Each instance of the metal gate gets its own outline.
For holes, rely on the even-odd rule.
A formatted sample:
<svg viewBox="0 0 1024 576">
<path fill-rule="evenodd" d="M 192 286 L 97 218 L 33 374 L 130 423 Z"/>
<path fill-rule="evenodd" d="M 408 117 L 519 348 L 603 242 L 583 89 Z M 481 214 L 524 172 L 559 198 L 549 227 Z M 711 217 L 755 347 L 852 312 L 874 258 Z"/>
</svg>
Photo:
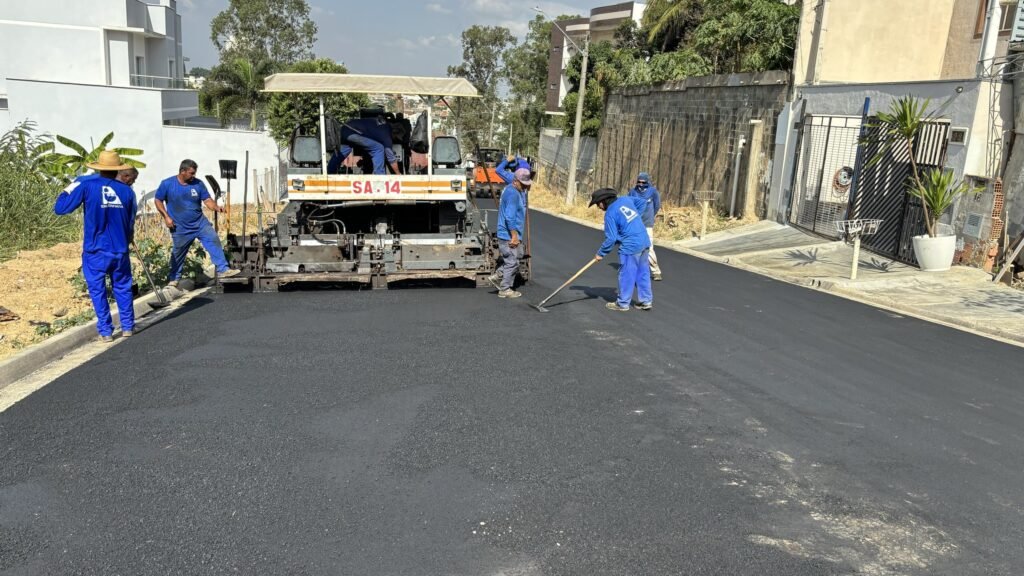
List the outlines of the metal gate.
<svg viewBox="0 0 1024 576">
<path fill-rule="evenodd" d="M 832 238 L 839 237 L 834 221 L 845 219 L 849 204 L 849 192 L 853 178 L 861 121 L 861 117 L 807 115 L 803 121 L 799 154 L 797 178 L 795 185 L 791 215 L 791 223 L 798 227 Z"/>
<path fill-rule="evenodd" d="M 925 233 L 921 201 L 907 192 L 907 187 L 912 174 L 909 151 L 903 146 L 886 146 L 883 138 L 884 128 L 873 119 L 868 124 L 863 166 L 852 202 L 851 218 L 866 218 L 883 220 L 877 233 L 862 240 L 864 247 L 876 253 L 910 264 L 917 265 L 912 246 L 912 237 Z M 946 121 L 932 121 L 923 125 L 914 144 L 914 154 L 921 172 L 944 166 L 950 124 Z M 876 162 L 872 160 L 880 155 Z"/>
</svg>

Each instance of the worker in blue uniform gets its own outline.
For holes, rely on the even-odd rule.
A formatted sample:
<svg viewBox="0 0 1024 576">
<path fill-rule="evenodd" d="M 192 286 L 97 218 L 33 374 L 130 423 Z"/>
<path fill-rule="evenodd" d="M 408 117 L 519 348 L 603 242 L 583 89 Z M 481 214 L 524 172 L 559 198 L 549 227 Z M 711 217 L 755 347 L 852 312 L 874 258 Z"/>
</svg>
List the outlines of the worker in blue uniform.
<svg viewBox="0 0 1024 576">
<path fill-rule="evenodd" d="M 500 197 L 498 214 L 497 235 L 502 266 L 487 280 L 498 289 L 498 297 L 503 298 L 519 298 L 522 294 L 514 289 L 514 283 L 519 267 L 519 261 L 523 255 L 523 244 L 525 225 L 526 208 L 525 195 L 532 183 L 529 169 L 520 168 L 514 174 L 513 181 L 505 187 Z"/>
<path fill-rule="evenodd" d="M 495 168 L 495 172 L 506 184 L 510 184 L 513 180 L 515 171 L 521 169 L 525 169 L 530 170 L 529 162 L 524 158 L 514 155 L 507 155 Z"/>
<path fill-rule="evenodd" d="M 656 281 L 660 281 L 662 277 L 654 245 L 654 230 L 655 220 L 661 206 L 660 193 L 651 181 L 649 173 L 645 172 L 640 172 L 637 178 L 636 185 L 627 194 L 632 197 L 642 198 L 647 201 L 646 207 L 642 214 L 642 218 L 648 234 L 651 244 L 649 252 L 649 261 L 652 277 Z"/>
<path fill-rule="evenodd" d="M 352 146 L 358 146 L 366 150 L 371 156 L 374 174 L 382 175 L 386 174 L 386 167 L 390 166 L 394 174 L 400 174 L 397 155 L 394 153 L 391 127 L 384 118 L 378 117 L 347 120 L 342 124 L 341 133 L 341 138 L 344 143 L 333 155 L 328 165 L 328 173 L 335 173 L 344 161 L 353 151 Z"/>
<path fill-rule="evenodd" d="M 201 180 L 195 177 L 198 163 L 186 158 L 180 164 L 178 174 L 162 181 L 155 194 L 154 203 L 171 233 L 173 245 L 169 269 L 168 286 L 176 287 L 187 255 L 194 241 L 198 239 L 208 254 L 218 274 L 224 279 L 239 274 L 239 270 L 230 268 L 219 239 L 213 227 L 203 212 L 203 205 L 213 211 L 222 213 L 226 210 L 218 205 Z"/>
<path fill-rule="evenodd" d="M 596 205 L 605 212 L 604 225 L 605 239 L 594 258 L 601 261 L 618 243 L 620 262 L 618 296 L 616 302 L 608 302 L 605 307 L 617 311 L 628 311 L 635 288 L 639 302 L 634 306 L 640 310 L 651 310 L 653 306 L 653 297 L 648 254 L 650 243 L 642 218 L 642 213 L 648 203 L 646 199 L 627 196 L 619 198 L 613 189 L 605 188 L 593 192 L 589 206 Z"/>
<path fill-rule="evenodd" d="M 133 240 L 136 209 L 136 196 L 130 188 L 117 180 L 118 171 L 129 168 L 115 151 L 103 150 L 95 162 L 86 164 L 91 169 L 96 170 L 97 174 L 80 177 L 66 187 L 57 198 L 53 211 L 58 215 L 68 215 L 82 205 L 84 216 L 83 226 L 84 232 L 82 270 L 97 319 L 97 330 L 102 341 L 112 343 L 113 327 L 106 286 L 108 276 L 118 308 L 123 337 L 132 337 L 135 323 L 132 290 L 132 277 L 129 249 Z"/>
</svg>

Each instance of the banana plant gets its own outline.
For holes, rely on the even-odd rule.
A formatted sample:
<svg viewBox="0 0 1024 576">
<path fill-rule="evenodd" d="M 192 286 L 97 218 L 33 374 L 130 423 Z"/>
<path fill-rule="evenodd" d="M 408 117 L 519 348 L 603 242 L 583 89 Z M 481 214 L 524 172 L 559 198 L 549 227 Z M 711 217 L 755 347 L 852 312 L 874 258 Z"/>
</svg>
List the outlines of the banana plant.
<svg viewBox="0 0 1024 576">
<path fill-rule="evenodd" d="M 44 157 L 43 162 L 48 174 L 55 179 L 64 181 L 71 180 L 87 171 L 87 164 L 97 161 L 101 152 L 106 149 L 115 136 L 112 131 L 103 138 L 98 146 L 91 150 L 87 150 L 84 146 L 65 136 L 57 135 L 55 140 L 73 152 L 69 154 L 57 152 L 52 152 Z M 146 167 L 146 164 L 132 157 L 142 155 L 144 151 L 136 148 L 116 147 L 112 149 L 118 153 L 125 164 L 141 169 Z"/>
</svg>

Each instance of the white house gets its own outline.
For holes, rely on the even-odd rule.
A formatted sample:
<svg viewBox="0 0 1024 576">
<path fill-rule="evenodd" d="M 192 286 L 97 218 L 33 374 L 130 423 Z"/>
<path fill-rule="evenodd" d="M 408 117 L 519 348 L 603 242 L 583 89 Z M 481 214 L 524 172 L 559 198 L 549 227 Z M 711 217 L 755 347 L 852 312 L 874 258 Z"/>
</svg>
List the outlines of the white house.
<svg viewBox="0 0 1024 576">
<path fill-rule="evenodd" d="M 112 145 L 144 149 L 141 160 L 147 163 L 135 187 L 140 194 L 153 191 L 162 178 L 175 174 L 181 159 L 188 157 L 200 163 L 200 174 L 218 174 L 217 159 L 237 159 L 240 176 L 246 150 L 250 151 L 250 169 L 277 168 L 278 148 L 266 133 L 186 127 L 186 120 L 199 116 L 197 91 L 186 89 L 180 15 L 175 0 L 4 0 L 0 18 L 0 133 L 23 120 L 35 121 L 42 132 L 64 135 L 88 147 L 110 132 L 116 133 Z"/>
</svg>

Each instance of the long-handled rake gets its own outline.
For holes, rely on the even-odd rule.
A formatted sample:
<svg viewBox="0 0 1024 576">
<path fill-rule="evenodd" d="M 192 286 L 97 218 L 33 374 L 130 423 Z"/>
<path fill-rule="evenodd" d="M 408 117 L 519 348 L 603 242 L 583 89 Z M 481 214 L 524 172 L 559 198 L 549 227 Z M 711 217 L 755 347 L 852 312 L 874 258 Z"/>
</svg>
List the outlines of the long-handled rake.
<svg viewBox="0 0 1024 576">
<path fill-rule="evenodd" d="M 158 300 L 149 302 L 150 307 L 155 309 L 160 308 L 164 308 L 170 305 L 170 302 L 167 300 L 162 292 L 162 289 L 157 286 L 143 257 L 136 243 L 132 240 L 132 246 L 135 251 L 137 256 L 149 282 Z"/>
<path fill-rule="evenodd" d="M 544 308 L 544 304 L 545 304 L 561 291 L 577 279 L 587 270 L 592 266 L 599 261 L 597 258 L 593 258 L 570 278 L 550 295 L 538 304 L 530 306 L 541 312 L 549 312 L 548 308 Z"/>
</svg>

